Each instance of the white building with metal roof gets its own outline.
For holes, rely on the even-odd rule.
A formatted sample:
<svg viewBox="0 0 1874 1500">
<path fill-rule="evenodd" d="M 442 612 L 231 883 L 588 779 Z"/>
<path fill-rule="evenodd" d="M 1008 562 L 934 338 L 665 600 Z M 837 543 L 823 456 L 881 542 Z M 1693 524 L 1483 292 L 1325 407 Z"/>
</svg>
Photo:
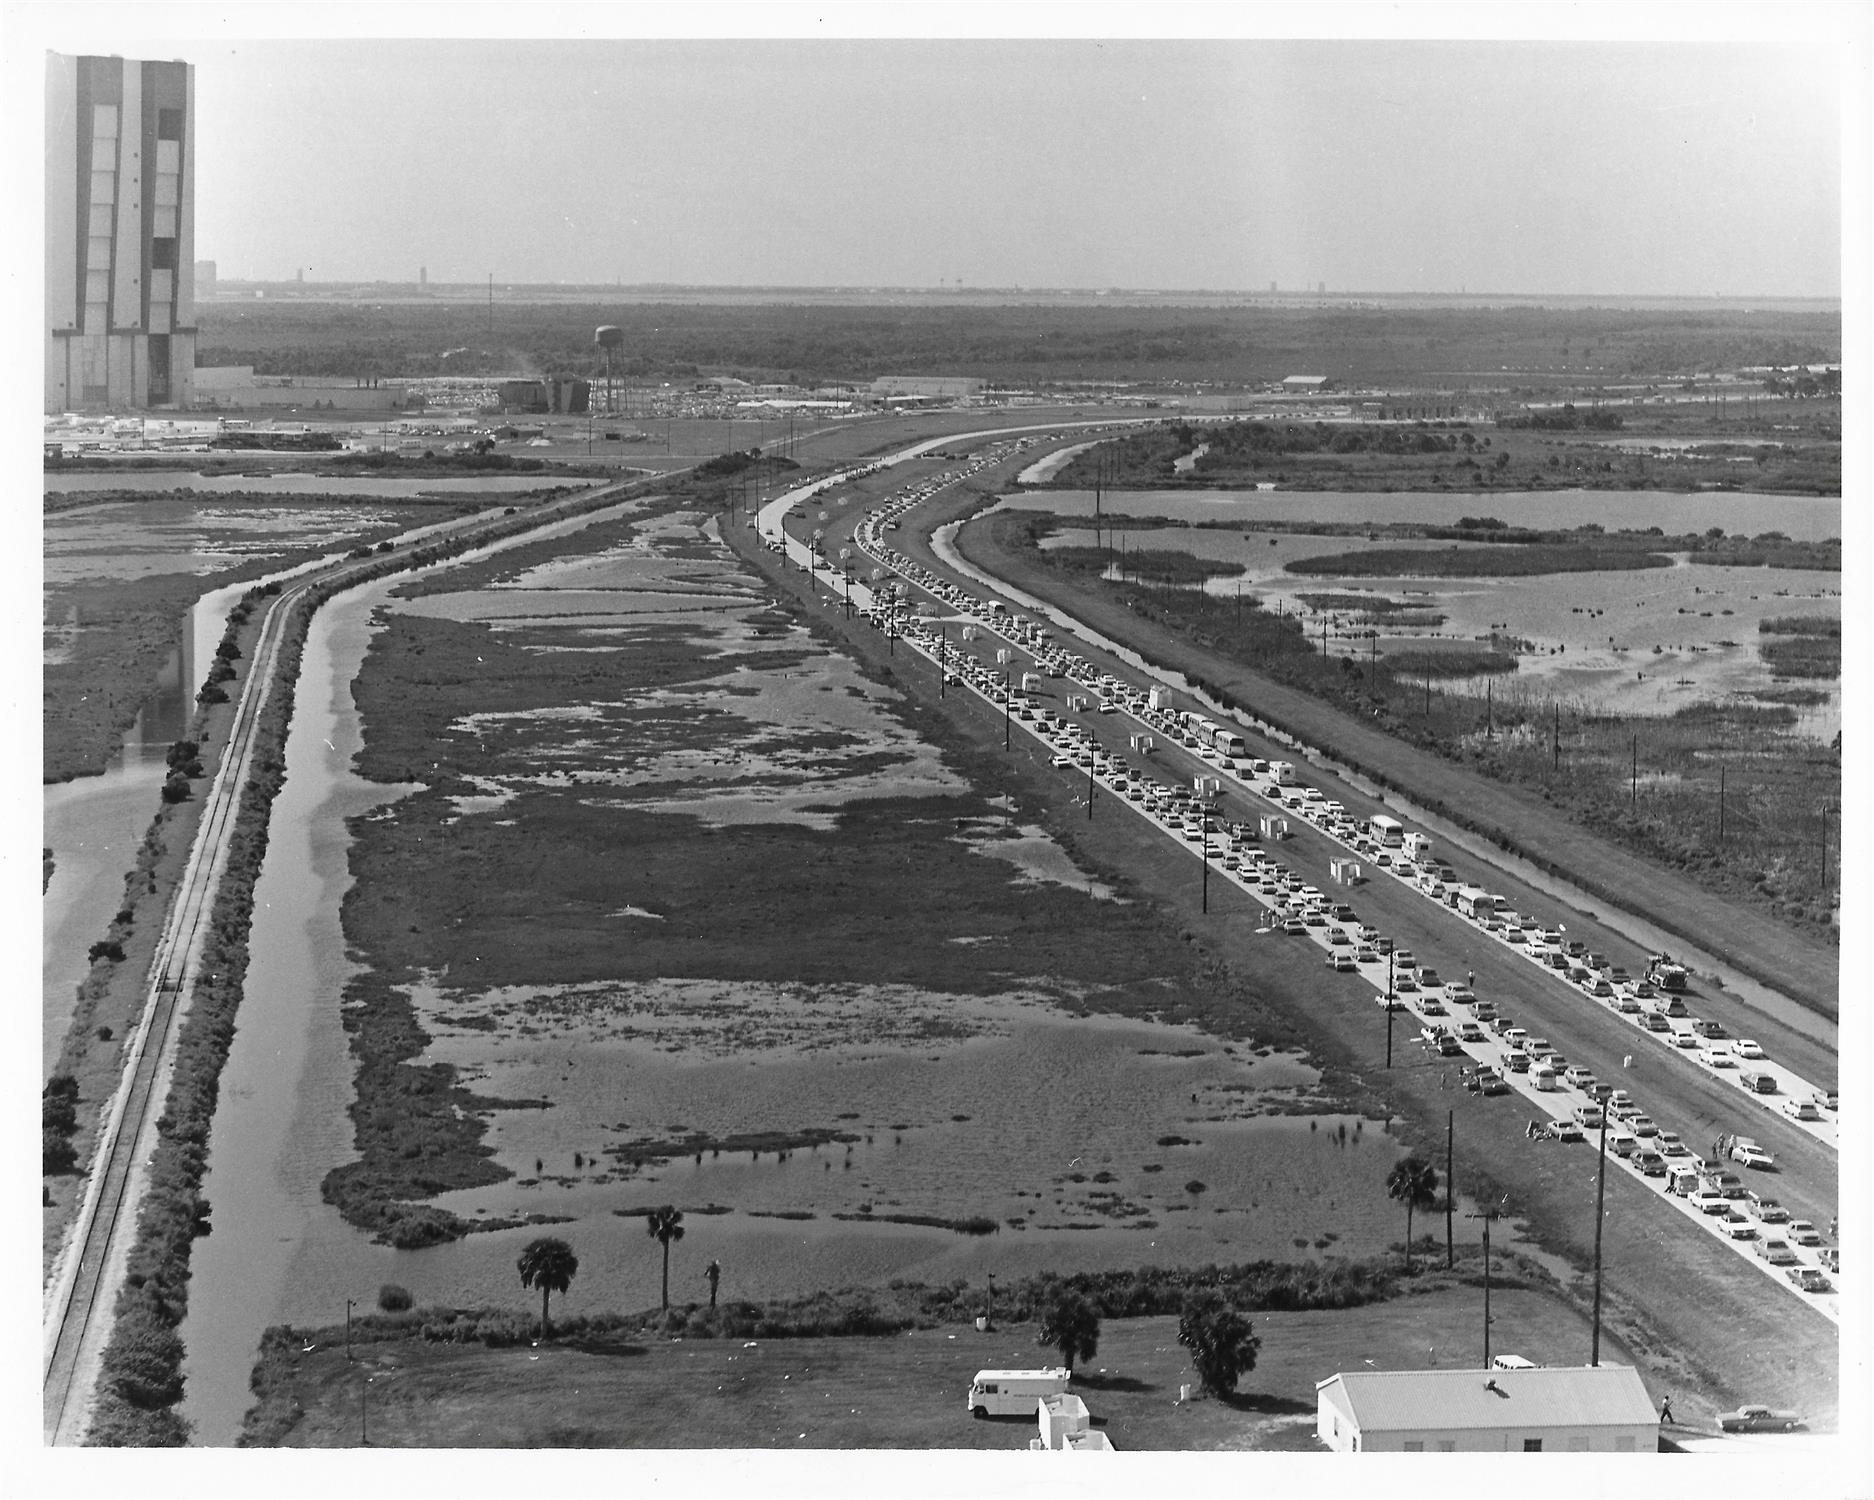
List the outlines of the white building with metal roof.
<svg viewBox="0 0 1874 1500">
<path fill-rule="evenodd" d="M 1595 1367 L 1365 1371 L 1339 1373 L 1317 1384 L 1317 1435 L 1326 1448 L 1345 1452 L 1657 1452 L 1659 1418 L 1637 1372 L 1630 1367 L 1606 1365 Z"/>
</svg>

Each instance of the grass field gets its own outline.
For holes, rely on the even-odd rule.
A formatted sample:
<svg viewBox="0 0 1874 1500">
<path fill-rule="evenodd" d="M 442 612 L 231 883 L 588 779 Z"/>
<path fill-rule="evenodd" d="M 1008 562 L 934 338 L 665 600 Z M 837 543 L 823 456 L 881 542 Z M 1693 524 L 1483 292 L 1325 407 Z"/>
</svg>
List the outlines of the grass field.
<svg viewBox="0 0 1874 1500">
<path fill-rule="evenodd" d="M 753 1341 L 641 1338 L 585 1345 L 497 1349 L 410 1340 L 360 1344 L 348 1365 L 339 1328 L 279 1339 L 266 1422 L 293 1424 L 271 1440 L 255 1414 L 246 1441 L 347 1448 L 359 1443 L 360 1387 L 368 1377 L 369 1440 L 377 1446 L 1022 1450 L 1036 1430 L 1032 1418 L 968 1419 L 961 1399 L 975 1370 L 1049 1364 L 1029 1324 L 1004 1325 L 986 1335 L 967 1324 L 885 1337 Z M 1233 1397 L 1180 1400 L 1180 1386 L 1197 1383 L 1171 1317 L 1107 1320 L 1096 1353 L 1074 1382 L 1095 1420 L 1119 1450 L 1319 1450 L 1313 1435 L 1315 1383 L 1342 1369 L 1482 1366 L 1482 1290 L 1438 1275 L 1396 1300 L 1349 1311 L 1258 1314 L 1252 1320 L 1262 1343 L 1257 1366 Z M 1493 1352 L 1516 1352 L 1540 1362 L 1585 1363 L 1587 1334 L 1579 1315 L 1555 1298 L 1499 1282 L 1492 1294 Z M 1675 1413 L 1690 1423 L 1710 1421 L 1675 1392 Z M 1629 1363 L 1625 1352 L 1604 1339 L 1603 1362 Z"/>
</svg>

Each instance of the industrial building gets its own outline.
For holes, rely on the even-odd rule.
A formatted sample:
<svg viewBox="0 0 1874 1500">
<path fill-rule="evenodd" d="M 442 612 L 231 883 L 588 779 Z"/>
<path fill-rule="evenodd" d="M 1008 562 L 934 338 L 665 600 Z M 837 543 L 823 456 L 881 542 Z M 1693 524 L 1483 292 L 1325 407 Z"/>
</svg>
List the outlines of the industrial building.
<svg viewBox="0 0 1874 1500">
<path fill-rule="evenodd" d="M 947 399 L 966 402 L 974 400 L 985 389 L 986 381 L 977 378 L 918 376 L 881 376 L 873 381 L 871 390 L 874 397 L 885 399 L 909 397 Z"/>
<path fill-rule="evenodd" d="M 295 376 L 257 376 L 251 366 L 205 366 L 195 370 L 191 406 L 199 410 L 243 411 L 280 408 L 303 411 L 322 410 L 360 412 L 400 411 L 409 403 L 408 391 L 401 382 L 383 386 L 374 380 Z"/>
<path fill-rule="evenodd" d="M 1327 1448 L 1343 1452 L 1657 1452 L 1659 1419 L 1637 1372 L 1628 1366 L 1593 1366 L 1341 1372 L 1317 1384 L 1317 1437 Z"/>
<path fill-rule="evenodd" d="M 503 412 L 528 413 L 586 414 L 590 408 L 591 382 L 579 377 L 547 377 L 540 379 L 515 379 L 503 381 L 498 390 L 498 405 Z"/>
<path fill-rule="evenodd" d="M 196 343 L 194 275 L 194 69 L 191 64 L 47 53 L 45 140 L 46 348 L 44 401 L 47 412 L 185 406 L 190 402 Z"/>
</svg>

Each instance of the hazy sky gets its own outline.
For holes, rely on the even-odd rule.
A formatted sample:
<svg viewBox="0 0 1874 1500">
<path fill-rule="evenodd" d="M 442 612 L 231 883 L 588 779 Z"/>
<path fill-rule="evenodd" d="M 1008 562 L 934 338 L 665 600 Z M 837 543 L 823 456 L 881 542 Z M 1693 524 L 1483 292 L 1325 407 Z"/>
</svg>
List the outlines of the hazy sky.
<svg viewBox="0 0 1874 1500">
<path fill-rule="evenodd" d="M 422 264 L 433 280 L 684 282 L 730 284 L 1042 286 L 1253 289 L 1326 283 L 1331 290 L 1836 295 L 1840 293 L 1840 85 L 1828 50 L 1754 44 L 1628 43 L 992 41 L 176 42 L 163 51 L 198 65 L 197 250 L 227 277 L 414 280 Z"/>
</svg>

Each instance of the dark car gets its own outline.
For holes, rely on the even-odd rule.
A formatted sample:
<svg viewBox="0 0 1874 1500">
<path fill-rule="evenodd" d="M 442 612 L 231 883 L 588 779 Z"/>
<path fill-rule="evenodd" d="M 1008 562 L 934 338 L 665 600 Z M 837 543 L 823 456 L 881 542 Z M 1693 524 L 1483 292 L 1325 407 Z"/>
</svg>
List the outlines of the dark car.
<svg viewBox="0 0 1874 1500">
<path fill-rule="evenodd" d="M 1795 1412 L 1774 1409 L 1761 1405 L 1745 1405 L 1733 1411 L 1722 1413 L 1719 1418 L 1720 1428 L 1726 1432 L 1790 1432 L 1803 1425 L 1801 1417 Z"/>
</svg>

